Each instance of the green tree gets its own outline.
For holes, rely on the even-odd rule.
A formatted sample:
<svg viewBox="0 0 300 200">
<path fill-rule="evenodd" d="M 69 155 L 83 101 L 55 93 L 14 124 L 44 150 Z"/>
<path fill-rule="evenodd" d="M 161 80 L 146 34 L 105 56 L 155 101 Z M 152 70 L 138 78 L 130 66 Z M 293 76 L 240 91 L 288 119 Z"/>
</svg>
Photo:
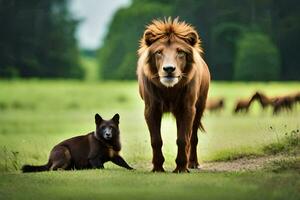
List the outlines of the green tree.
<svg viewBox="0 0 300 200">
<path fill-rule="evenodd" d="M 19 76 L 24 77 L 54 77 L 81 78 L 84 72 L 79 64 L 79 51 L 77 46 L 77 42 L 75 38 L 75 31 L 79 21 L 74 19 L 68 11 L 68 0 L 30 0 L 26 1 L 10 0 L 4 0 L 0 2 L 0 25 L 1 29 L 0 34 L 0 76 L 3 77 Z"/>
<path fill-rule="evenodd" d="M 234 0 L 133 0 L 129 7 L 120 9 L 115 15 L 109 28 L 108 34 L 99 52 L 99 64 L 102 66 L 103 78 L 108 79 L 131 79 L 135 77 L 135 73 L 136 52 L 138 48 L 138 41 L 142 35 L 145 25 L 150 22 L 153 18 L 173 16 L 192 24 L 199 32 L 204 50 L 204 58 L 209 66 L 213 80 L 230 80 L 234 79 L 234 68 L 237 58 L 237 48 L 240 37 L 243 33 L 252 32 L 262 32 L 273 41 L 275 46 L 278 47 L 281 60 L 280 65 L 280 73 L 277 79 L 286 80 L 299 80 L 300 74 L 298 47 L 300 44 L 300 22 L 300 11 L 300 1 L 290 0 L 283 1 L 267 0 L 242 0 L 238 1 Z M 270 72 L 273 66 L 266 66 Z"/>
<path fill-rule="evenodd" d="M 136 72 L 136 66 L 137 58 L 136 53 L 139 46 L 138 42 L 142 36 L 146 24 L 150 23 L 153 19 L 158 18 L 162 18 L 171 14 L 171 7 L 161 3 L 147 3 L 142 1 L 138 2 L 128 8 L 123 8 L 118 11 L 115 15 L 111 24 L 110 23 L 109 31 L 104 41 L 103 47 L 99 50 L 98 54 L 101 73 L 103 79 L 135 79 L 136 77 L 135 70 Z"/>
<path fill-rule="evenodd" d="M 236 80 L 261 81 L 278 80 L 280 76 L 280 57 L 279 52 L 276 46 L 274 45 L 269 37 L 262 33 L 255 32 L 251 33 L 247 33 L 238 41 L 237 48 L 237 54 L 235 63 L 234 68 L 234 77 Z"/>
</svg>

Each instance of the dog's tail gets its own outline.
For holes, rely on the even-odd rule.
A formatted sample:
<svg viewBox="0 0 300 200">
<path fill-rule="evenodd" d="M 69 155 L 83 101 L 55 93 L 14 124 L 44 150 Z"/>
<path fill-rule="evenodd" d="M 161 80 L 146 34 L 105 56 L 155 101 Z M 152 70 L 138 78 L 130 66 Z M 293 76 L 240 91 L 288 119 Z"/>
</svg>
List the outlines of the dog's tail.
<svg viewBox="0 0 300 200">
<path fill-rule="evenodd" d="M 34 172 L 35 172 L 49 171 L 49 163 L 46 163 L 48 164 L 38 166 L 30 165 L 23 165 L 22 169 L 21 169 L 23 173 Z"/>
</svg>

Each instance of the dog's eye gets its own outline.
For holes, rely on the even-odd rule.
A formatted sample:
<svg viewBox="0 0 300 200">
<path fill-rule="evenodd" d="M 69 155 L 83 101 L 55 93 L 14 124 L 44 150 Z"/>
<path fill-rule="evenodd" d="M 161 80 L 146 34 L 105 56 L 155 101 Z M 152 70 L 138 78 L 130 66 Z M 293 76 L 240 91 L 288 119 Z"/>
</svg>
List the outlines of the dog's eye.
<svg viewBox="0 0 300 200">
<path fill-rule="evenodd" d="M 181 50 L 180 49 L 177 53 L 178 57 L 182 58 L 183 57 L 187 54 L 183 51 Z"/>
</svg>

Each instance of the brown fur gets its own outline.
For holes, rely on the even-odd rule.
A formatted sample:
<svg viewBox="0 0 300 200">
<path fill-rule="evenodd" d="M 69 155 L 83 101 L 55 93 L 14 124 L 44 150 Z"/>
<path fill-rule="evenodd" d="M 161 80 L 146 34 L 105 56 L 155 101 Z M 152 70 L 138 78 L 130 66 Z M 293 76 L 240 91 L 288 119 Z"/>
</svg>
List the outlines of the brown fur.
<svg viewBox="0 0 300 200">
<path fill-rule="evenodd" d="M 296 104 L 300 102 L 300 92 L 298 92 L 294 94 L 293 97 L 294 101 Z"/>
<path fill-rule="evenodd" d="M 66 140 L 56 145 L 52 150 L 49 157 L 48 163 L 44 165 L 39 166 L 25 165 L 21 168 L 23 172 L 35 172 L 52 170 L 56 170 L 63 169 L 61 170 L 79 169 L 104 168 L 103 164 L 108 161 L 111 161 L 119 166 L 124 167 L 128 169 L 132 169 L 119 154 L 121 148 L 119 138 L 119 130 L 118 126 L 119 122 L 119 115 L 117 114 L 110 120 L 103 120 L 97 113 L 95 117 L 96 126 L 96 130 L 86 135 L 74 137 Z M 103 137 L 103 131 L 105 127 L 109 127 L 112 131 L 112 134 L 110 139 Z"/>
<path fill-rule="evenodd" d="M 218 98 L 220 99 L 208 99 L 207 103 L 206 104 L 206 109 L 210 111 L 210 112 L 214 112 L 221 111 L 223 108 L 224 110 L 224 99 L 222 98 Z"/>
<path fill-rule="evenodd" d="M 268 97 L 268 96 L 261 92 L 257 91 L 252 97 L 252 101 L 258 100 L 262 107 L 264 109 L 271 105 L 272 107 L 274 100 L 275 102 L 276 97 L 275 99 L 273 98 Z"/>
<path fill-rule="evenodd" d="M 256 92 L 252 97 L 252 99 L 253 101 L 258 100 L 260 103 L 263 109 L 264 109 L 269 106 L 272 106 L 273 108 L 273 114 L 275 115 L 279 113 L 284 110 L 288 111 L 292 111 L 294 107 L 295 104 L 300 101 L 300 93 L 297 93 L 289 95 L 273 97 L 269 97 L 261 92 Z"/>
<path fill-rule="evenodd" d="M 294 103 L 296 102 L 294 96 L 287 95 L 287 96 L 276 97 L 276 98 L 273 103 L 273 114 L 276 115 L 282 111 L 284 110 L 288 111 L 292 111 Z"/>
<path fill-rule="evenodd" d="M 234 111 L 235 114 L 243 112 L 246 113 L 248 113 L 250 105 L 251 105 L 252 99 L 248 100 L 250 99 L 241 99 L 237 101 Z"/>
<path fill-rule="evenodd" d="M 164 159 L 161 149 L 162 145 L 161 130 L 160 132 L 162 115 L 165 112 L 170 112 L 175 116 L 177 125 L 177 140 L 178 152 L 176 160 L 177 167 L 173 172 L 188 172 L 187 168 L 198 168 L 197 149 L 198 140 L 197 133 L 198 128 L 204 130 L 201 121 L 206 102 L 210 79 L 208 67 L 201 56 L 201 52 L 199 36 L 193 27 L 183 22 L 179 22 L 178 19 L 173 20 L 169 19 L 164 21 L 159 20 L 155 20 L 146 28 L 140 45 L 137 72 L 140 94 L 145 104 L 145 117 L 149 130 L 151 138 L 151 144 L 153 152 L 153 171 L 164 171 L 163 165 Z M 164 67 L 170 63 L 174 68 L 173 73 L 166 73 Z"/>
</svg>

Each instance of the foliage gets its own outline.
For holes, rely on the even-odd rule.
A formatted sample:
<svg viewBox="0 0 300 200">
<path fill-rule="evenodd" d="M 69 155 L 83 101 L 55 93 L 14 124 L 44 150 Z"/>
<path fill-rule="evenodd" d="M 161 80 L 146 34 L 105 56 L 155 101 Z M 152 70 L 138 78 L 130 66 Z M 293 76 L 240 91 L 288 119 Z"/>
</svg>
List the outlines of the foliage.
<svg viewBox="0 0 300 200">
<path fill-rule="evenodd" d="M 166 16 L 170 14 L 170 7 L 163 4 L 150 2 L 146 3 L 141 2 L 135 4 L 128 8 L 123 8 L 118 11 L 115 15 L 110 25 L 108 33 L 104 41 L 104 45 L 99 51 L 99 63 L 101 72 L 100 73 L 103 79 L 135 79 L 136 62 L 137 60 L 136 52 L 138 48 L 139 43 L 138 42 L 140 38 L 143 33 L 145 25 L 150 22 L 153 18 Z"/>
<path fill-rule="evenodd" d="M 104 79 L 135 79 L 136 57 L 136 51 L 138 47 L 138 41 L 142 36 L 142 32 L 146 24 L 150 23 L 153 18 L 161 18 L 164 16 L 178 16 L 189 23 L 193 24 L 200 34 L 204 51 L 204 55 L 205 59 L 209 65 L 213 80 L 232 80 L 234 77 L 234 65 L 237 61 L 237 44 L 243 34 L 254 31 L 264 33 L 274 48 L 278 48 L 278 53 L 281 60 L 274 73 L 270 79 L 282 80 L 299 80 L 300 74 L 300 69 L 298 65 L 300 58 L 296 47 L 300 45 L 300 26 L 298 22 L 300 19 L 299 9 L 300 3 L 293 0 L 282 1 L 264 0 L 243 0 L 239 1 L 229 0 L 153 0 L 134 0 L 129 7 L 120 9 L 114 17 L 103 45 L 99 51 L 99 63 Z M 274 69 L 272 65 L 264 66 L 267 72 Z M 253 65 L 260 61 L 253 60 Z M 266 47 L 266 51 L 271 50 Z"/>
<path fill-rule="evenodd" d="M 293 130 L 289 133 L 285 133 L 285 137 L 282 139 L 281 140 L 277 139 L 277 142 L 266 145 L 263 150 L 266 154 L 276 154 L 283 153 L 287 154 L 294 155 L 300 154 L 300 133 L 298 128 L 297 130 Z"/>
<path fill-rule="evenodd" d="M 42 77 L 40 78 L 51 77 L 80 78 L 83 77 L 83 71 L 79 63 L 79 53 L 75 36 L 75 31 L 79 21 L 72 17 L 68 10 L 68 0 L 32 0 L 26 1 L 8 0 L 0 1 L 0 25 L 1 29 L 0 36 L 0 77 Z"/>
<path fill-rule="evenodd" d="M 247 33 L 238 41 L 237 48 L 237 52 L 236 61 L 234 67 L 234 77 L 236 80 L 259 81 L 263 81 L 278 80 L 280 73 L 280 61 L 278 49 L 276 47 L 268 36 L 261 33 Z"/>
</svg>

